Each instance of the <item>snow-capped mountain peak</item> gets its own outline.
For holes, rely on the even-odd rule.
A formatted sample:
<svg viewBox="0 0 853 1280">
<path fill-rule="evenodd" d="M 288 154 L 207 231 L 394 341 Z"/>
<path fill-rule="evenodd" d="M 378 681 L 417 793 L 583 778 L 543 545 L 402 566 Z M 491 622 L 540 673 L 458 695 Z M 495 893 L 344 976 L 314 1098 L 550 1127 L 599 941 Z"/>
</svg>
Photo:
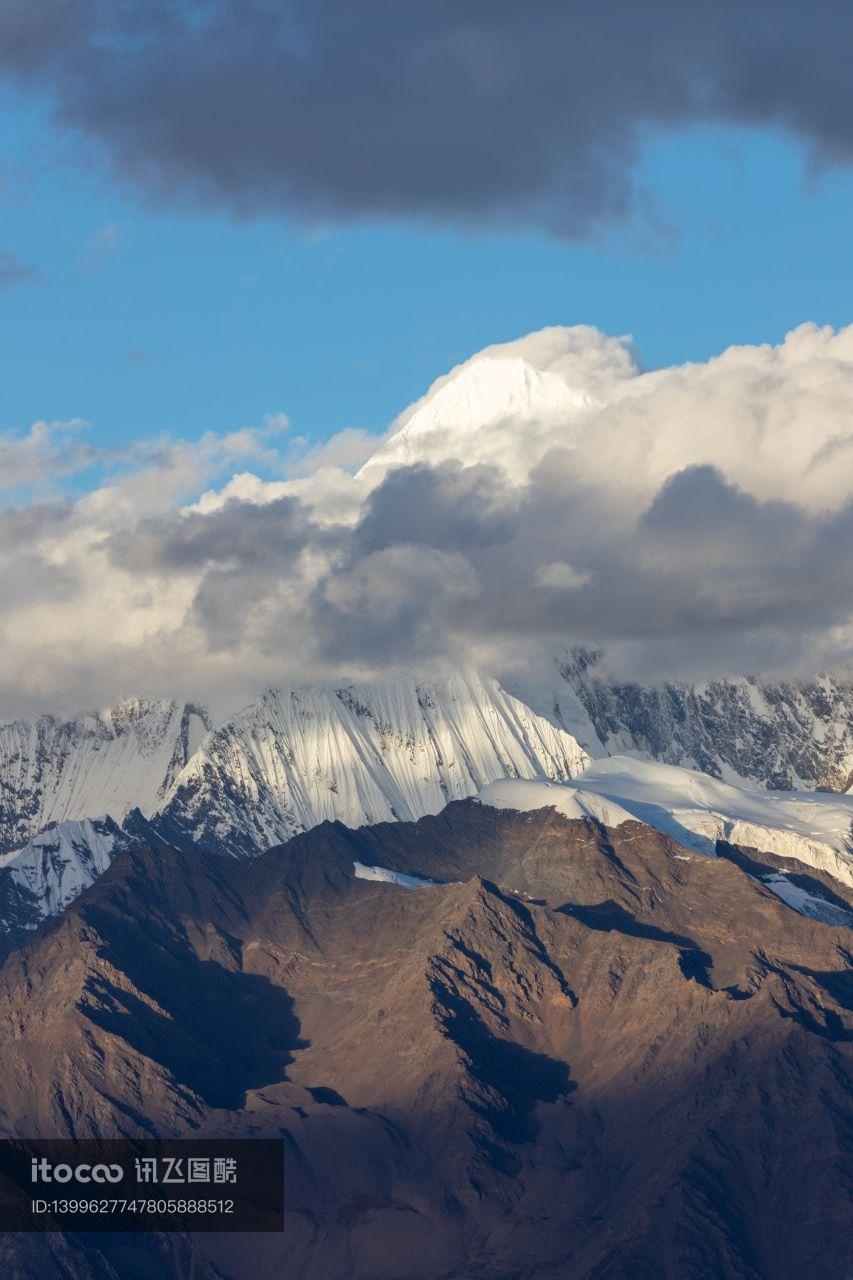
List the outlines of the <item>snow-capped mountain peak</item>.
<svg viewBox="0 0 853 1280">
<path fill-rule="evenodd" d="M 0 724 L 0 852 L 18 849 L 50 824 L 105 814 L 120 823 L 134 807 L 149 815 L 159 806 L 175 779 L 199 745 L 210 726 L 204 709 L 174 702 L 127 698 L 108 710 L 65 718 L 43 716 L 33 721 L 16 721 Z"/>
<path fill-rule="evenodd" d="M 560 443 L 569 448 L 575 444 L 586 413 L 597 403 L 585 388 L 572 386 L 561 373 L 537 369 L 522 356 L 497 355 L 487 352 L 468 362 L 439 381 L 398 419 L 387 442 L 366 463 L 361 472 L 365 476 L 394 467 L 424 463 L 435 465 L 452 460 L 470 463 L 494 461 L 497 456 L 510 476 L 524 477 L 547 443 Z"/>
<path fill-rule="evenodd" d="M 449 800 L 469 797 L 491 779 L 504 776 L 569 780 L 590 762 L 574 737 L 537 715 L 487 675 L 464 670 L 429 684 L 403 678 L 382 683 L 331 688 L 274 688 L 211 732 L 197 708 L 129 699 L 101 714 L 0 728 L 6 847 L 11 851 L 0 857 L 0 919 L 15 938 L 64 906 L 106 869 L 115 854 L 130 843 L 154 839 L 244 856 L 258 853 L 328 819 L 356 827 L 384 820 L 412 819 L 441 810 Z"/>
<path fill-rule="evenodd" d="M 128 842 L 159 842 L 249 857 L 330 819 L 354 828 L 379 822 L 416 819 L 479 793 L 505 800 L 524 783 L 523 807 L 557 804 L 565 814 L 592 817 L 611 827 L 632 817 L 658 827 L 697 852 L 712 852 L 718 839 L 799 862 L 853 886 L 853 797 L 744 788 L 728 760 L 774 761 L 783 730 L 797 747 L 790 709 L 799 700 L 812 716 L 824 713 L 816 691 L 807 704 L 803 692 L 742 683 L 683 692 L 603 685 L 578 654 L 574 666 L 562 661 L 554 688 L 514 695 L 488 674 L 464 669 L 429 682 L 408 678 L 339 687 L 274 688 L 212 730 L 198 708 L 129 698 L 105 713 L 0 725 L 0 891 L 0 914 L 9 935 L 22 935 L 89 885 Z M 654 749 L 682 753 L 689 742 L 694 767 L 701 747 L 717 776 L 648 760 Z M 740 694 L 762 700 L 753 720 L 744 712 Z M 824 714 L 839 719 L 841 694 L 835 690 Z M 803 710 L 803 732 L 812 744 L 820 737 L 813 729 Z M 623 739 L 630 753 L 607 758 Z"/>
<path fill-rule="evenodd" d="M 165 837 L 242 853 L 259 851 L 330 818 L 354 827 L 385 820 L 408 820 L 439 811 L 448 801 L 473 795 L 486 781 L 501 776 L 571 778 L 584 768 L 589 758 L 573 737 L 538 716 L 489 676 L 467 670 L 430 684 L 406 679 L 340 688 L 274 689 L 212 733 L 176 779 L 157 817 Z"/>
</svg>

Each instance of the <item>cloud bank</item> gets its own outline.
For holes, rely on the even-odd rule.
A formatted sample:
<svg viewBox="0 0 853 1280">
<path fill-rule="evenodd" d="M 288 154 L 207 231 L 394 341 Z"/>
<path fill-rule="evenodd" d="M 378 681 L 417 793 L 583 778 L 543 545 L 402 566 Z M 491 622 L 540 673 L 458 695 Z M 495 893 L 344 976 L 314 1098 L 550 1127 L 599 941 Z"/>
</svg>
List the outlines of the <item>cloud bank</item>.
<svg viewBox="0 0 853 1280">
<path fill-rule="evenodd" d="M 0 706 L 2 715 L 107 703 L 126 692 L 193 698 L 225 706 L 250 697 L 265 683 L 366 678 L 471 660 L 501 672 L 518 671 L 569 642 L 604 642 L 621 670 L 651 676 L 816 670 L 850 661 L 853 628 L 853 327 L 839 331 L 805 324 L 778 346 L 734 347 L 707 362 L 642 373 L 634 363 L 631 343 L 585 327 L 553 329 L 480 353 L 441 380 L 380 437 L 329 443 L 312 471 L 303 458 L 291 475 L 273 423 L 260 430 L 159 445 L 124 458 L 111 476 L 78 497 L 28 490 L 0 515 Z M 29 485 L 40 454 L 57 475 L 67 470 L 74 435 L 40 425 L 29 435 L 0 442 L 5 471 Z"/>
<path fill-rule="evenodd" d="M 524 222 L 577 238 L 649 208 L 633 177 L 642 143 L 649 134 L 709 121 L 780 129 L 803 140 L 820 163 L 848 163 L 853 155 L 853 30 L 846 5 L 830 0 L 758 0 L 693 6 L 677 0 L 600 0 L 594 5 L 552 0 L 522 6 L 514 0 L 359 0 L 203 0 L 177 5 L 155 0 L 0 0 L 0 74 L 53 100 L 56 122 L 96 142 L 121 174 L 159 200 L 194 199 L 241 216 L 263 214 L 356 219 L 407 218 L 503 225 Z"/>
</svg>

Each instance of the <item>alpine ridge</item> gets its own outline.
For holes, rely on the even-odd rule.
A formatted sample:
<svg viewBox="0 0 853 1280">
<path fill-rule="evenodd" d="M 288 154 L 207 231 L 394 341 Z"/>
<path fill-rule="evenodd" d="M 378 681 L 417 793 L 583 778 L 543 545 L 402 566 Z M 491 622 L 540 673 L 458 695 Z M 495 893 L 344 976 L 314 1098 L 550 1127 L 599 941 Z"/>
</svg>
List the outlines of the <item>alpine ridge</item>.
<svg viewBox="0 0 853 1280">
<path fill-rule="evenodd" d="M 212 1274 L 242 1280 L 561 1280 L 790 1280 L 849 1273 L 851 1043 L 853 1039 L 850 930 L 802 917 L 777 897 L 736 857 L 705 858 L 635 819 L 614 826 L 545 809 L 517 813 L 470 801 L 452 802 L 437 816 L 352 830 L 327 822 L 252 860 L 140 847 L 123 852 L 97 883 L 0 967 L 0 1126 L 6 1134 L 281 1136 L 285 1138 L 285 1233 L 261 1238 L 200 1235 L 186 1245 L 194 1256 L 165 1261 L 158 1238 L 131 1237 L 117 1275 L 167 1280 Z M 8 1271 L 29 1280 L 63 1273 L 54 1251 L 76 1246 L 75 1280 L 114 1278 L 105 1258 L 114 1242 L 96 1235 L 70 1242 L 49 1235 L 5 1243 Z M 851 890 L 838 886 L 839 900 L 853 906 Z"/>
<path fill-rule="evenodd" d="M 753 677 L 728 678 L 696 683 L 672 682 L 650 686 L 609 676 L 604 650 L 577 647 L 558 657 L 554 682 L 540 698 L 568 724 L 582 724 L 579 736 L 593 756 L 631 754 L 698 770 L 727 781 L 772 789 L 848 791 L 853 783 L 853 679 L 843 674 L 825 673 L 812 678 L 774 682 Z"/>
<path fill-rule="evenodd" d="M 353 828 L 378 821 L 414 819 L 440 810 L 449 800 L 466 798 L 493 779 L 509 776 L 569 781 L 590 761 L 573 737 L 533 712 L 489 676 L 465 670 L 438 682 L 396 681 L 339 688 L 274 689 L 210 732 L 208 715 L 201 708 L 128 700 L 112 711 L 61 722 L 48 717 L 29 725 L 17 723 L 0 727 L 0 774 L 5 784 L 4 825 L 9 852 L 0 857 L 0 953 L 45 917 L 62 909 L 131 842 L 161 841 L 183 848 L 202 848 L 235 856 L 254 855 L 325 820 L 337 818 Z"/>
<path fill-rule="evenodd" d="M 174 782 L 154 822 L 165 839 L 238 854 L 258 852 L 331 818 L 354 828 L 385 820 L 408 820 L 439 811 L 449 801 L 474 795 L 484 783 L 499 777 L 543 777 L 565 781 L 579 774 L 590 759 L 572 736 L 537 715 L 487 675 L 465 670 L 438 682 L 420 683 L 405 679 L 333 689 L 272 690 L 210 735 Z"/>
<path fill-rule="evenodd" d="M 0 853 L 18 849 L 50 824 L 107 815 L 120 823 L 134 807 L 149 815 L 156 809 L 208 730 L 207 714 L 201 707 L 127 697 L 110 710 L 64 718 L 45 715 L 34 721 L 16 721 L 0 724 Z"/>
<path fill-rule="evenodd" d="M 0 928 L 4 952 L 47 916 L 62 909 L 106 868 L 116 852 L 141 841 L 250 857 L 330 818 L 355 828 L 380 821 L 417 819 L 506 778 L 570 782 L 582 775 L 587 805 L 595 793 L 709 854 L 720 840 L 800 862 L 851 883 L 853 798 L 804 794 L 832 776 L 840 783 L 853 759 L 853 688 L 838 677 L 778 686 L 748 680 L 656 688 L 606 681 L 601 652 L 575 649 L 557 661 L 551 686 L 505 686 L 484 673 L 466 669 L 430 682 L 401 677 L 382 683 L 269 690 L 252 705 L 215 727 L 200 707 L 128 698 L 110 711 L 63 720 L 50 717 L 0 726 L 1 832 L 7 853 L 0 854 Z M 780 795 L 783 781 L 799 789 Z"/>
</svg>

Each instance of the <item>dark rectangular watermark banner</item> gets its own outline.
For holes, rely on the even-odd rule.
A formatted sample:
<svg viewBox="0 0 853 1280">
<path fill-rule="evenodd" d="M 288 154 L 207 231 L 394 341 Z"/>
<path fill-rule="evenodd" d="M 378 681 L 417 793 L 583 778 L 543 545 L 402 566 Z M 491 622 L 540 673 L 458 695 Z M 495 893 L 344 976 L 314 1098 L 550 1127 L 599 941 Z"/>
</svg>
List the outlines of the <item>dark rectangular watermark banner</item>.
<svg viewBox="0 0 853 1280">
<path fill-rule="evenodd" d="M 0 1139 L 0 1232 L 106 1232 L 189 1231 L 280 1232 L 283 1228 L 284 1196 L 284 1152 L 282 1140 L 146 1139 L 74 1140 Z"/>
</svg>

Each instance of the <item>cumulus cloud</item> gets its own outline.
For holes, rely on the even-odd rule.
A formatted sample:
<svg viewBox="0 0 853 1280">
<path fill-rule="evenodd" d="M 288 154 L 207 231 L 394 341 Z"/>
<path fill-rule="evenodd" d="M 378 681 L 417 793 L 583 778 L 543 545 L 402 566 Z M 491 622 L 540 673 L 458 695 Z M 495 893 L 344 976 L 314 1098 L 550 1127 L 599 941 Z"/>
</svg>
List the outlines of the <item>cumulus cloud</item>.
<svg viewBox="0 0 853 1280">
<path fill-rule="evenodd" d="M 322 580 L 311 614 L 319 655 L 336 668 L 374 674 L 386 663 L 392 667 L 421 666 L 446 658 L 458 659 L 458 634 L 469 605 L 475 601 L 480 591 L 476 571 L 468 558 L 457 552 L 420 545 L 390 545 L 363 555 Z"/>
<path fill-rule="evenodd" d="M 853 326 L 838 331 L 803 324 L 778 345 L 733 347 L 706 363 L 680 366 L 627 380 L 597 416 L 578 460 L 582 477 L 591 485 L 620 490 L 636 506 L 647 504 L 668 476 L 693 464 L 709 463 L 749 492 L 762 499 L 788 498 L 814 510 L 843 503 L 850 494 L 850 406 L 853 393 Z"/>
<path fill-rule="evenodd" d="M 356 530 L 354 541 L 356 548 L 367 553 L 396 545 L 415 544 L 442 550 L 468 550 L 475 547 L 506 542 L 512 535 L 517 496 L 506 480 L 502 468 L 483 464 L 463 465 L 457 462 L 445 462 L 433 467 L 421 464 L 390 470 L 378 487 L 369 494 Z"/>
<path fill-rule="evenodd" d="M 569 642 L 603 642 L 623 670 L 651 676 L 816 669 L 849 661 L 853 644 L 853 469 L 843 463 L 853 445 L 853 328 L 838 332 L 808 324 L 776 347 L 734 347 L 709 362 L 646 373 L 635 367 L 630 339 L 607 339 L 589 329 L 551 330 L 485 352 L 450 373 L 398 420 L 395 431 L 375 439 L 370 460 L 356 471 L 325 465 L 303 475 L 265 481 L 251 466 L 286 469 L 287 448 L 277 453 L 271 427 L 142 448 L 121 474 L 78 498 L 39 497 L 0 516 L 1 700 L 5 711 L 106 702 L 126 691 L 228 702 L 250 697 L 265 683 L 349 679 L 473 660 L 505 673 Z M 59 446 L 51 432 L 6 442 L 20 478 L 31 477 Z"/>
<path fill-rule="evenodd" d="M 320 545 L 322 532 L 311 523 L 297 499 L 283 497 L 262 505 L 229 503 L 209 514 L 191 511 L 184 514 L 170 513 L 164 518 L 142 520 L 131 530 L 123 530 L 113 536 L 110 542 L 111 555 L 116 562 L 135 572 L 180 573 L 191 572 L 212 564 L 233 566 L 244 570 L 258 566 L 272 566 L 295 555 L 307 544 Z"/>
<path fill-rule="evenodd" d="M 3 0 L 0 72 L 53 98 L 57 120 L 96 140 L 122 173 L 160 200 L 197 199 L 242 215 L 280 213 L 327 218 L 410 218 L 542 225 L 560 235 L 583 236 L 649 206 L 632 177 L 643 138 L 650 132 L 706 120 L 781 128 L 804 140 L 821 162 L 848 162 L 853 154 L 853 90 L 849 73 L 852 33 L 846 6 L 826 0 L 805 7 L 799 0 L 719 0 L 715 5 L 689 5 L 676 0 L 601 0 L 594 5 L 542 0 L 532 10 L 511 0 L 417 0 L 401 5 L 381 0 L 294 0 L 200 0 L 182 5 L 104 0 Z"/>
</svg>

